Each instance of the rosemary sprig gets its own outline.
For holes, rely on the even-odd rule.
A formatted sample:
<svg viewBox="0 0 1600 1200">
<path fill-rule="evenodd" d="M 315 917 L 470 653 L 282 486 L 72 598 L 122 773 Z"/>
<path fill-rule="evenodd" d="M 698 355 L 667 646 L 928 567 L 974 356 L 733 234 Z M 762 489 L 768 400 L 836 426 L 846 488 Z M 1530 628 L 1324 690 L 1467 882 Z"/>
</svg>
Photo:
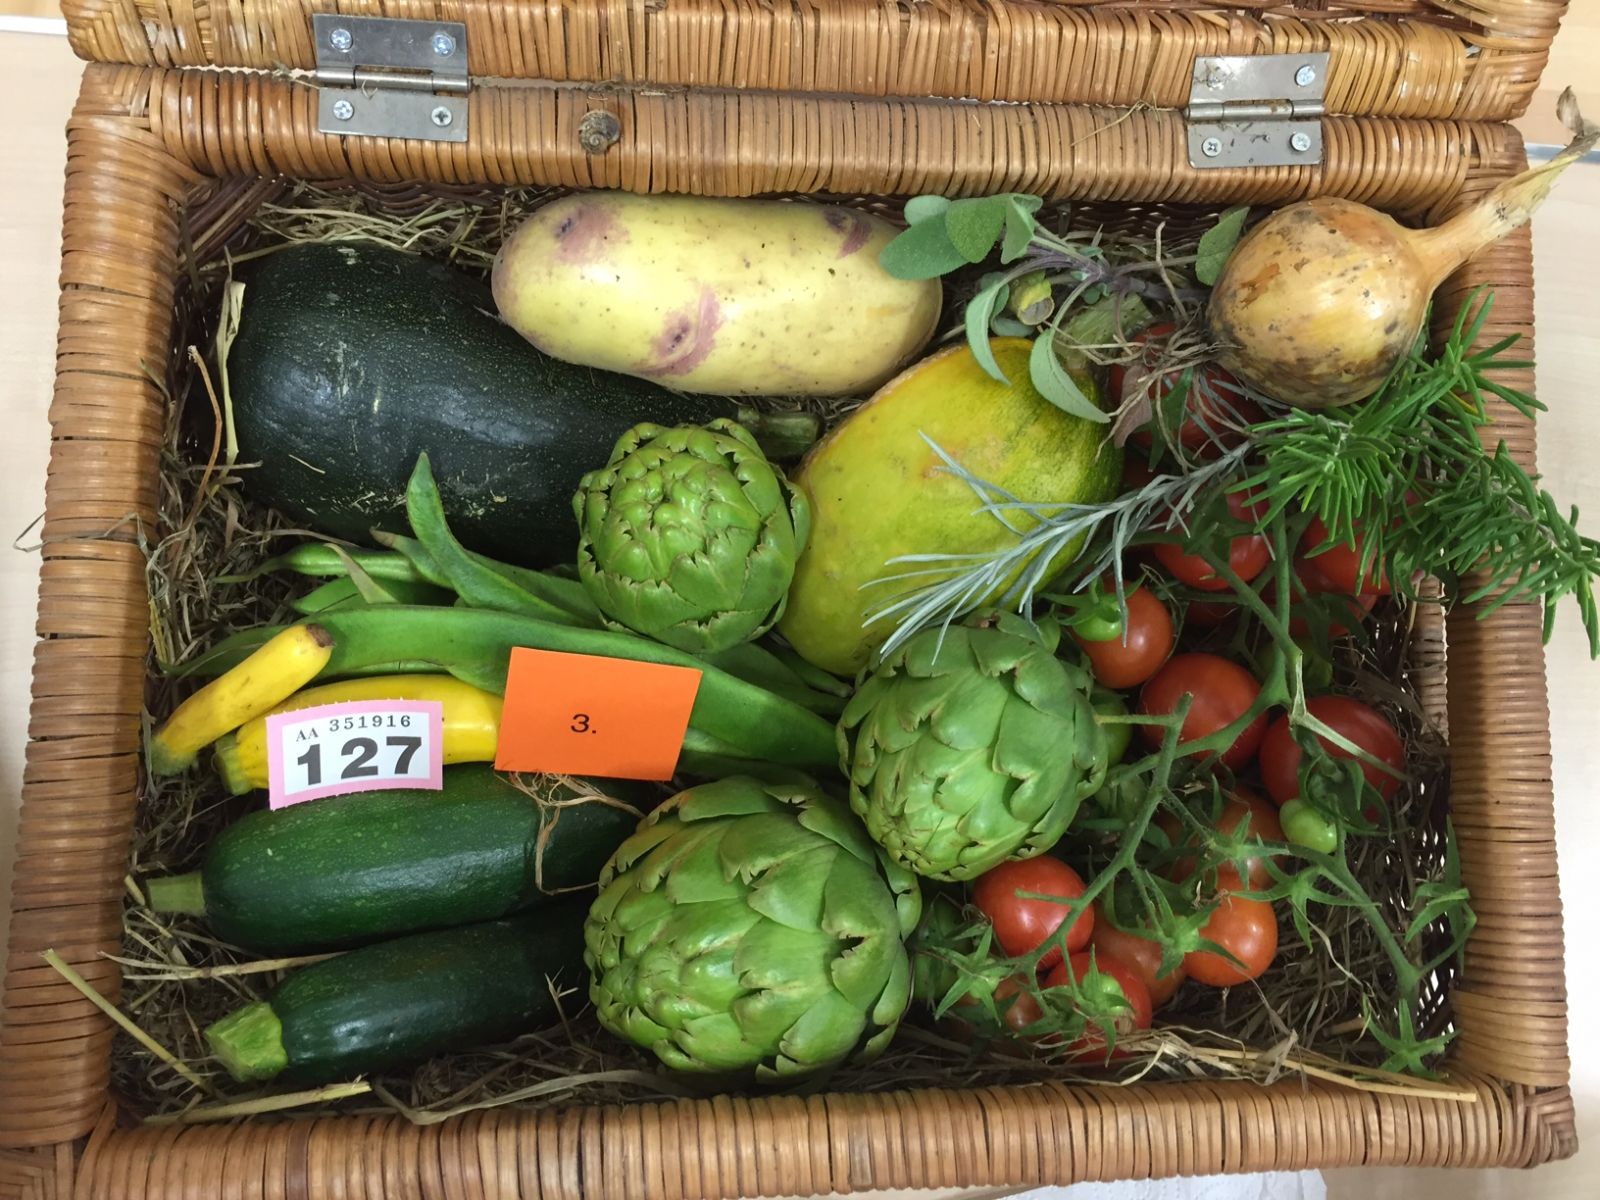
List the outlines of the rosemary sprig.
<svg viewBox="0 0 1600 1200">
<path fill-rule="evenodd" d="M 1015 542 L 991 552 L 968 554 L 929 553 L 895 557 L 887 565 L 917 567 L 879 577 L 864 586 L 900 586 L 920 580 L 927 581 L 867 612 L 866 625 L 892 620 L 897 624 L 881 652 L 886 656 L 921 629 L 948 624 L 982 607 L 1001 607 L 1029 615 L 1040 590 L 1055 580 L 1055 572 L 1076 542 L 1088 545 L 1068 575 L 1074 585 L 1109 572 L 1114 580 L 1119 601 L 1125 593 L 1123 554 L 1136 535 L 1155 526 L 1158 513 L 1173 521 L 1196 506 L 1200 496 L 1237 474 L 1249 447 L 1241 445 L 1187 474 L 1162 474 L 1140 489 L 1099 504 L 1039 503 L 1023 500 L 971 473 L 924 433 L 923 438 L 940 459 L 945 470 L 969 485 L 978 501 L 977 512 L 990 515 L 1019 536 Z"/>
<path fill-rule="evenodd" d="M 1564 514 L 1501 444 L 1487 452 L 1479 435 L 1489 421 L 1484 396 L 1495 395 L 1529 417 L 1541 407 L 1534 398 L 1501 384 L 1492 375 L 1528 365 L 1509 356 L 1515 337 L 1475 350 L 1493 298 L 1484 294 L 1466 304 L 1443 348 L 1432 357 L 1419 345 L 1373 398 L 1334 410 L 1279 409 L 1279 415 L 1250 427 L 1250 441 L 1205 464 L 1189 464 L 1103 504 L 1052 504 L 1022 499 L 976 476 L 930 440 L 944 468 L 972 488 L 978 508 L 1018 534 L 1016 540 L 989 553 L 963 555 L 925 554 L 895 558 L 886 566 L 915 568 L 887 574 L 869 585 L 893 585 L 896 595 L 868 613 L 868 624 L 894 621 L 885 654 L 925 627 L 948 624 L 985 605 L 1027 612 L 1076 544 L 1085 547 L 1062 581 L 1074 585 L 1109 571 L 1123 595 L 1122 560 L 1139 536 L 1170 526 L 1170 513 L 1189 513 L 1223 486 L 1248 488 L 1262 508 L 1261 526 L 1287 511 L 1320 517 L 1334 541 L 1362 544 L 1365 574 L 1381 562 L 1397 590 L 1415 599 L 1414 580 L 1428 574 L 1444 582 L 1447 601 L 1478 603 L 1480 618 L 1516 597 L 1536 597 L 1543 605 L 1548 640 L 1557 603 L 1570 595 L 1577 603 L 1594 654 L 1600 657 L 1600 618 L 1593 587 L 1600 570 L 1600 544 L 1576 530 L 1577 510 Z M 1246 457 L 1260 464 L 1241 481 Z"/>
<path fill-rule="evenodd" d="M 1543 604 L 1547 640 L 1559 601 L 1570 596 L 1577 602 L 1593 655 L 1600 656 L 1600 619 L 1592 584 L 1600 569 L 1600 543 L 1578 532 L 1576 508 L 1564 515 L 1549 494 L 1512 458 L 1503 441 L 1486 450 L 1481 434 L 1490 421 L 1484 396 L 1495 395 L 1529 418 L 1542 407 L 1533 397 L 1497 382 L 1492 373 L 1530 365 L 1508 357 L 1515 336 L 1474 351 L 1492 305 L 1492 295 L 1479 291 L 1464 305 L 1443 348 L 1431 357 L 1420 343 L 1372 398 L 1331 412 L 1291 409 L 1251 430 L 1262 466 L 1247 482 L 1274 512 L 1297 508 L 1319 516 L 1334 541 L 1363 546 L 1363 572 L 1383 563 L 1395 587 L 1414 597 L 1413 581 L 1428 574 L 1443 581 L 1448 596 L 1467 604 L 1481 601 L 1480 618 L 1513 599 L 1530 596 Z"/>
</svg>

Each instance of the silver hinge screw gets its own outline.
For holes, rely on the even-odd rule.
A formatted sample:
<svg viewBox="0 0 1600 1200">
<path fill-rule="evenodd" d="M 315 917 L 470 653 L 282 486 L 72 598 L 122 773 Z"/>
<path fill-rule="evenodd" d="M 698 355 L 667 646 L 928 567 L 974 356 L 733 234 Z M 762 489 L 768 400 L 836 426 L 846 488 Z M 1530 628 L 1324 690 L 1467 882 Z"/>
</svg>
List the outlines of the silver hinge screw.
<svg viewBox="0 0 1600 1200">
<path fill-rule="evenodd" d="M 1219 138 L 1213 137 L 1209 137 L 1202 142 L 1201 147 L 1203 154 L 1207 157 L 1217 157 L 1222 152 L 1222 144 Z"/>
<path fill-rule="evenodd" d="M 432 122 L 437 126 L 442 127 L 449 126 L 453 119 L 450 109 L 441 105 L 434 108 L 430 114 Z"/>
<path fill-rule="evenodd" d="M 1315 68 L 1311 64 L 1301 65 L 1294 77 L 1296 84 L 1301 87 L 1309 87 L 1316 81 L 1317 75 Z"/>
<path fill-rule="evenodd" d="M 1304 132 L 1296 132 L 1290 136 L 1290 146 L 1295 152 L 1304 153 L 1311 149 L 1312 141 L 1310 135 Z"/>
<path fill-rule="evenodd" d="M 332 106 L 333 115 L 340 120 L 348 120 L 352 118 L 353 114 L 353 106 L 350 101 L 341 99 L 335 101 Z"/>
<path fill-rule="evenodd" d="M 340 27 L 332 30 L 329 36 L 330 45 L 336 50 L 343 52 L 349 50 L 352 44 L 352 33 L 347 29 Z"/>
<path fill-rule="evenodd" d="M 431 41 L 433 51 L 437 56 L 445 57 L 454 53 L 456 45 L 454 38 L 442 31 L 434 34 Z"/>
</svg>

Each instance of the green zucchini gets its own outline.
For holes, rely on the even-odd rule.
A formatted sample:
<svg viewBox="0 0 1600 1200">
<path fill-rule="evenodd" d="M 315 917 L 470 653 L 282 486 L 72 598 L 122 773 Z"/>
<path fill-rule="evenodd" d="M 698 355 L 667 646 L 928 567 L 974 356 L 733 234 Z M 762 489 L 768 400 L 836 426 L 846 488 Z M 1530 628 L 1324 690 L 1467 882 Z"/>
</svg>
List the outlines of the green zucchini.
<svg viewBox="0 0 1600 1200">
<path fill-rule="evenodd" d="M 202 913 L 219 938 L 261 953 L 286 954 L 345 946 L 399 933 L 459 925 L 500 917 L 548 902 L 552 893 L 592 883 L 612 852 L 638 823 L 629 811 L 598 801 L 570 803 L 578 793 L 551 779 L 551 804 L 542 805 L 486 764 L 463 764 L 445 769 L 443 791 L 400 789 L 333 797 L 244 817 L 217 836 L 198 872 L 145 881 L 152 909 Z M 607 780 L 605 793 L 637 805 L 648 789 Z"/>
<path fill-rule="evenodd" d="M 368 946 L 291 973 L 265 1000 L 250 1003 L 207 1027 L 204 1035 L 216 1058 L 240 1081 L 283 1078 L 290 1083 L 315 1084 L 409 1064 L 442 1052 L 501 1041 L 554 1023 L 559 1017 L 555 991 L 582 986 L 582 929 L 589 901 L 567 900 L 542 912 L 460 928 L 416 934 Z"/>
<path fill-rule="evenodd" d="M 499 321 L 486 283 L 434 261 L 378 246 L 307 244 L 268 254 L 247 272 L 239 329 L 226 363 L 241 461 L 258 464 L 240 475 L 249 494 L 322 532 L 365 543 L 374 528 L 405 533 L 405 487 L 420 452 L 429 452 L 453 529 L 467 547 L 514 563 L 534 566 L 575 560 L 577 535 L 571 502 L 583 472 L 604 465 L 621 433 L 643 420 L 670 426 L 738 415 L 732 400 L 678 394 L 645 381 L 563 362 L 544 355 Z M 814 434 L 815 418 L 799 415 L 763 419 L 777 436 L 806 437 L 790 429 L 803 423 Z"/>
</svg>

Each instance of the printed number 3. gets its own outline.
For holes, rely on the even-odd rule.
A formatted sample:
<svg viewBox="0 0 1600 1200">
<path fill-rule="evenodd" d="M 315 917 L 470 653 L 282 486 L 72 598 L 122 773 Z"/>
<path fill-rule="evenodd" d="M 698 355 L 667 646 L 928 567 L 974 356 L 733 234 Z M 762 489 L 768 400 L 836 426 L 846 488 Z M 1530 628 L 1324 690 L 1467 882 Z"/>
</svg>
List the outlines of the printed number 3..
<svg viewBox="0 0 1600 1200">
<path fill-rule="evenodd" d="M 580 733 L 593 732 L 590 726 L 590 719 L 588 714 L 582 713 L 578 713 L 574 715 L 570 729 L 571 727 L 571 731 Z"/>
</svg>

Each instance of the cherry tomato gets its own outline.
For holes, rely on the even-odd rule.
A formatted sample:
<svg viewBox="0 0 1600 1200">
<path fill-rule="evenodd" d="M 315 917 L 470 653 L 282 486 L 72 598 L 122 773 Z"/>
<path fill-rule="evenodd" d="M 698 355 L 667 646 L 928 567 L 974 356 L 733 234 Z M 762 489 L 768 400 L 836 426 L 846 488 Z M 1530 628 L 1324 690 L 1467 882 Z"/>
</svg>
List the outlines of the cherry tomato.
<svg viewBox="0 0 1600 1200">
<path fill-rule="evenodd" d="M 1398 771 L 1404 768 L 1404 748 L 1400 736 L 1391 723 L 1369 705 L 1349 697 L 1323 696 L 1308 701 L 1306 707 L 1310 714 L 1369 754 Z M 1303 754 L 1291 735 L 1288 719 L 1285 715 L 1272 724 L 1261 744 L 1261 771 L 1263 783 L 1274 800 L 1282 805 L 1300 793 L 1299 771 Z M 1362 762 L 1363 775 L 1386 801 L 1392 799 L 1402 780 L 1370 763 Z M 1354 757 L 1323 738 L 1320 743 L 1330 755 L 1339 758 Z"/>
<path fill-rule="evenodd" d="M 1266 971 L 1275 956 L 1278 944 L 1277 924 L 1272 906 L 1267 902 L 1226 893 L 1220 904 L 1201 928 L 1202 937 L 1222 947 L 1239 960 L 1242 967 L 1220 954 L 1208 951 L 1193 951 L 1185 956 L 1184 965 L 1189 977 L 1203 984 L 1225 987 L 1256 979 Z"/>
<path fill-rule="evenodd" d="M 1106 737 L 1108 763 L 1114 765 L 1122 762 L 1132 738 L 1132 724 L 1123 722 L 1102 722 L 1101 727 Z M 1091 692 L 1091 705 L 1098 718 L 1112 716 L 1125 718 L 1128 714 L 1127 704 L 1120 694 L 1098 686 Z"/>
<path fill-rule="evenodd" d="M 1075 870 L 1059 860 L 1047 855 L 1030 859 L 1003 863 L 978 877 L 972 884 L 972 901 L 994 926 L 996 942 L 1008 957 L 1031 953 L 1055 934 L 1068 913 L 1065 904 L 1049 900 L 1025 898 L 1018 893 L 1032 893 L 1073 899 L 1083 894 L 1086 884 Z M 1094 922 L 1092 906 L 1083 910 L 1066 933 L 1039 961 L 1042 970 L 1062 960 L 1061 942 L 1069 953 L 1080 949 L 1089 942 Z"/>
<path fill-rule="evenodd" d="M 1285 840 L 1285 831 L 1280 821 L 1280 814 L 1274 805 L 1248 789 L 1238 788 L 1225 804 L 1216 822 L 1216 828 L 1231 839 L 1252 840 L 1280 843 Z M 1236 889 L 1243 890 L 1244 885 L 1238 883 L 1240 870 L 1244 872 L 1250 889 L 1264 889 L 1274 882 L 1263 855 L 1250 855 L 1242 859 L 1234 860 L 1219 870 L 1219 877 L 1228 878 L 1225 873 L 1230 867 L 1233 871 L 1232 880 Z M 1176 860 L 1171 871 L 1173 879 L 1184 879 L 1192 875 L 1196 867 L 1196 861 L 1192 856 Z M 1181 836 L 1175 817 L 1161 823 L 1170 838 L 1177 842 Z"/>
<path fill-rule="evenodd" d="M 1083 951 L 1058 964 L 1045 981 L 1045 987 L 1065 986 L 1071 979 L 1109 1003 L 1126 1006 L 1113 1017 L 1112 1024 L 1116 1037 L 1151 1027 L 1154 1003 L 1138 969 L 1112 955 Z M 1092 1021 L 1083 1035 L 1065 1048 L 1069 1057 L 1106 1057 L 1106 1039 L 1103 1027 Z M 1113 1049 L 1110 1056 L 1117 1057 L 1117 1051 Z"/>
<path fill-rule="evenodd" d="M 1296 798 L 1285 802 L 1279 815 L 1286 839 L 1292 843 L 1318 853 L 1332 853 L 1337 847 L 1337 830 L 1332 820 L 1303 800 Z"/>
<path fill-rule="evenodd" d="M 1001 981 L 996 987 L 994 993 L 995 1004 L 1006 1027 L 1014 1033 L 1022 1032 L 1042 1019 L 1042 1010 L 1035 996 L 1028 990 L 1026 979 L 1020 975 L 1012 975 Z"/>
<path fill-rule="evenodd" d="M 1320 518 L 1314 518 L 1299 543 L 1299 551 L 1327 583 L 1327 589 L 1353 596 L 1362 593 L 1389 594 L 1391 587 L 1379 563 L 1373 563 L 1366 578 L 1361 578 L 1361 561 L 1365 548 L 1358 536 L 1354 544 L 1338 543 L 1326 549 L 1321 549 L 1329 539 L 1329 532 Z"/>
<path fill-rule="evenodd" d="M 1186 553 L 1178 544 L 1162 543 L 1152 547 L 1152 553 L 1169 575 L 1181 582 L 1202 591 L 1224 591 L 1230 588 L 1230 583 L 1216 573 L 1212 566 L 1200 555 Z M 1264 570 L 1271 560 L 1271 547 L 1266 537 L 1255 533 L 1231 538 L 1229 548 L 1229 567 L 1245 582 L 1252 580 Z M 1228 493 L 1226 503 L 1231 515 L 1240 520 L 1254 520 L 1260 503 L 1253 504 L 1238 493 Z"/>
<path fill-rule="evenodd" d="M 1151 715 L 1168 715 L 1176 709 L 1184 693 L 1193 694 L 1193 701 L 1182 725 L 1181 740 L 1189 741 L 1209 736 L 1245 715 L 1260 693 L 1260 685 L 1243 667 L 1219 656 L 1206 653 L 1188 653 L 1175 656 L 1142 687 L 1138 711 Z M 1256 752 L 1268 725 L 1267 713 L 1259 714 L 1220 756 L 1222 762 L 1237 772 Z M 1152 746 L 1160 746 L 1162 730 L 1159 726 L 1140 725 L 1141 734 Z"/>
<path fill-rule="evenodd" d="M 1089 945 L 1093 948 L 1100 962 L 1118 960 L 1136 971 L 1147 990 L 1153 1007 L 1161 1007 L 1174 995 L 1186 976 L 1181 962 L 1164 975 L 1159 974 L 1163 952 L 1161 944 L 1151 935 L 1119 929 L 1111 923 L 1097 902 L 1094 929 Z"/>
<path fill-rule="evenodd" d="M 1138 686 L 1154 675 L 1171 653 L 1174 642 L 1173 622 L 1165 605 L 1146 588 L 1138 587 L 1126 594 L 1127 617 L 1126 630 L 1109 639 L 1098 641 L 1086 640 L 1075 632 L 1074 637 L 1087 655 L 1095 679 L 1108 688 L 1123 689 Z"/>
<path fill-rule="evenodd" d="M 1204 362 L 1190 368 L 1189 387 L 1185 402 L 1185 416 L 1176 434 L 1184 450 L 1203 458 L 1212 458 L 1243 440 L 1241 434 L 1230 426 L 1258 421 L 1262 414 L 1258 406 L 1245 397 L 1242 386 L 1233 375 L 1214 362 Z M 1140 354 L 1133 362 L 1113 364 L 1108 371 L 1109 390 L 1114 402 L 1121 404 L 1141 392 L 1153 406 L 1159 406 L 1183 377 L 1183 368 L 1160 370 L 1163 353 L 1176 328 L 1170 321 L 1153 324 L 1129 340 L 1140 348 Z M 1148 452 L 1153 440 L 1154 417 L 1150 423 L 1131 434 L 1130 443 Z"/>
</svg>

